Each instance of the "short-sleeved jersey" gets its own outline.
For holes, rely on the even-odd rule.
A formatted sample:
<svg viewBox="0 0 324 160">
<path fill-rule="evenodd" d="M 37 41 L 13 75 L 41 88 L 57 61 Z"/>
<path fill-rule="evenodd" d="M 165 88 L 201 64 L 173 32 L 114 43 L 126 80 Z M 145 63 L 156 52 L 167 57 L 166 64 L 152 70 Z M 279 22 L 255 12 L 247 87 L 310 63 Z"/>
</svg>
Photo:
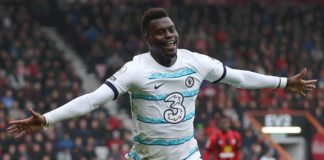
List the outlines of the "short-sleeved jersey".
<svg viewBox="0 0 324 160">
<path fill-rule="evenodd" d="M 212 82 L 216 82 L 225 77 L 226 70 L 223 64 L 219 61 L 213 58 L 186 50 L 182 49 L 177 49 L 177 61 L 171 67 L 166 67 L 161 65 L 154 60 L 150 53 L 144 53 L 133 58 L 133 60 L 127 63 L 118 71 L 114 75 L 107 79 L 106 83 L 115 93 L 115 98 L 126 92 L 130 93 L 131 103 L 131 111 L 135 129 L 134 146 L 128 155 L 134 159 L 178 160 L 188 158 L 193 154 L 198 151 L 197 143 L 194 139 L 194 130 L 193 123 L 195 115 L 195 100 L 199 92 L 201 83 L 205 80 Z M 190 143 L 190 145 L 180 146 L 186 143 Z"/>
</svg>

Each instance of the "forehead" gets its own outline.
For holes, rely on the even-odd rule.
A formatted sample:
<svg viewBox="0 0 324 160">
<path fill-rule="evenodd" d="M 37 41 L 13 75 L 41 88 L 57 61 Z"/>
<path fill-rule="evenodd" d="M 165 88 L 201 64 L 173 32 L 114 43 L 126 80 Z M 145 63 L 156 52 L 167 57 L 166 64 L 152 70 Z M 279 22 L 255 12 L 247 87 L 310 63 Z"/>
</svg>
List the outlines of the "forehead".
<svg viewBox="0 0 324 160">
<path fill-rule="evenodd" d="M 152 31 L 160 29 L 168 28 L 174 26 L 174 24 L 172 20 L 168 17 L 164 17 L 162 18 L 151 20 L 148 27 L 149 31 Z"/>
</svg>

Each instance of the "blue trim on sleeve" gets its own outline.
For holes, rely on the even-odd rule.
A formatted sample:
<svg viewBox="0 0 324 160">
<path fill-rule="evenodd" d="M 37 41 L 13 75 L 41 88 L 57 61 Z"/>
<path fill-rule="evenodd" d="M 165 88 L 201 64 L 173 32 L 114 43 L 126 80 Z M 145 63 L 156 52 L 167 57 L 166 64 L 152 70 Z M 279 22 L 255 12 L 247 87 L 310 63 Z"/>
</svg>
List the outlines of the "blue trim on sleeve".
<svg viewBox="0 0 324 160">
<path fill-rule="evenodd" d="M 128 154 L 129 157 L 133 158 L 133 160 L 141 160 L 141 159 L 136 152 L 135 152 L 132 148 Z"/>
<path fill-rule="evenodd" d="M 217 80 L 212 83 L 217 83 L 224 79 L 226 75 L 227 70 L 226 69 L 225 65 L 223 64 L 222 63 L 223 67 L 223 73 L 221 77 Z"/>
<path fill-rule="evenodd" d="M 111 88 L 114 93 L 114 97 L 113 100 L 115 100 L 118 96 L 119 95 L 118 91 L 114 85 L 108 81 L 105 82 L 105 83 L 107 86 Z"/>
</svg>

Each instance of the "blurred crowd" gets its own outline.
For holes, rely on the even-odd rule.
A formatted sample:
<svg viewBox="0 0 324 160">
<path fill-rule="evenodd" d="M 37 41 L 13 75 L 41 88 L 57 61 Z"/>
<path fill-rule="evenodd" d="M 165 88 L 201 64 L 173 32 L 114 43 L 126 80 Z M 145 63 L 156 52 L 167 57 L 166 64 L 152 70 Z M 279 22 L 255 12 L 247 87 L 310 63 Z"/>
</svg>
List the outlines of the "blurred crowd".
<svg viewBox="0 0 324 160">
<path fill-rule="evenodd" d="M 81 87 L 82 81 L 75 73 L 76 73 L 70 62 L 64 59 L 64 53 L 53 46 L 53 43 L 43 31 L 40 25 L 28 12 L 26 7 L 5 2 L 0 2 L 0 17 L 1 21 L 0 30 L 0 116 L 0 159 L 5 160 L 53 160 L 58 159 L 62 160 L 77 159 L 81 160 L 90 159 L 97 159 L 97 155 L 108 155 L 114 159 L 122 159 L 121 156 L 127 152 L 131 146 L 131 132 L 123 127 L 121 122 L 115 117 L 110 115 L 106 109 L 100 109 L 93 113 L 79 119 L 72 120 L 65 123 L 60 123 L 55 127 L 46 129 L 46 131 L 26 136 L 23 138 L 15 140 L 7 135 L 6 130 L 9 121 L 26 118 L 30 116 L 27 111 L 28 108 L 32 108 L 38 112 L 43 113 L 56 108 L 84 93 Z"/>
<path fill-rule="evenodd" d="M 304 97 L 287 93 L 282 90 L 263 89 L 259 90 L 241 90 L 222 84 L 203 83 L 197 102 L 195 124 L 197 139 L 202 153 L 205 149 L 206 137 L 217 131 L 217 122 L 221 115 L 228 115 L 232 121 L 232 128 L 242 133 L 242 145 L 243 159 L 256 160 L 265 154 L 277 157 L 274 149 L 270 147 L 261 134 L 256 133 L 252 126 L 246 128 L 242 125 L 244 112 L 252 110 L 306 110 L 311 112 L 320 123 L 324 125 L 324 60 L 324 43 L 323 39 L 324 7 L 316 4 L 296 1 L 248 1 L 244 0 L 222 1 L 207 0 L 203 1 L 185 0 L 170 1 L 164 0 L 129 1 L 123 0 L 103 1 L 99 0 L 67 1 L 61 0 L 53 2 L 36 0 L 26 5 L 14 5 L 10 2 L 0 3 L 0 17 L 2 21 L 0 28 L 0 154 L 3 159 L 86 159 L 97 160 L 101 159 L 120 160 L 132 145 L 132 134 L 119 120 L 103 108 L 84 117 L 58 124 L 46 131 L 14 140 L 5 133 L 8 120 L 19 119 L 29 116 L 26 111 L 29 106 L 42 113 L 55 108 L 83 93 L 81 86 L 82 81 L 75 75 L 74 68 L 63 57 L 64 53 L 53 47 L 46 34 L 42 33 L 40 23 L 55 26 L 83 59 L 90 72 L 95 72 L 102 82 L 135 55 L 147 51 L 140 28 L 140 18 L 146 8 L 159 6 L 168 9 L 180 36 L 180 47 L 208 55 L 220 60 L 229 67 L 254 71 L 261 73 L 282 76 L 292 76 L 300 71 L 305 67 L 309 69 L 305 79 L 314 78 L 318 80 L 317 90 Z M 129 109 L 124 97 L 118 100 L 122 109 Z"/>
</svg>

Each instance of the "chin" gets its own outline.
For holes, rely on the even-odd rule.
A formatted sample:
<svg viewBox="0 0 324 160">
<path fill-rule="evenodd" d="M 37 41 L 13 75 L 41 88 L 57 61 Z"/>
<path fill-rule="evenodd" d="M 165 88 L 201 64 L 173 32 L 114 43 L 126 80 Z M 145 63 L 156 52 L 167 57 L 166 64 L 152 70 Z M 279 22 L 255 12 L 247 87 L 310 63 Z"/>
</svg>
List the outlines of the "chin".
<svg viewBox="0 0 324 160">
<path fill-rule="evenodd" d="M 177 54 L 177 48 L 176 50 L 170 51 L 165 51 L 166 55 L 169 57 L 175 57 Z"/>
</svg>

